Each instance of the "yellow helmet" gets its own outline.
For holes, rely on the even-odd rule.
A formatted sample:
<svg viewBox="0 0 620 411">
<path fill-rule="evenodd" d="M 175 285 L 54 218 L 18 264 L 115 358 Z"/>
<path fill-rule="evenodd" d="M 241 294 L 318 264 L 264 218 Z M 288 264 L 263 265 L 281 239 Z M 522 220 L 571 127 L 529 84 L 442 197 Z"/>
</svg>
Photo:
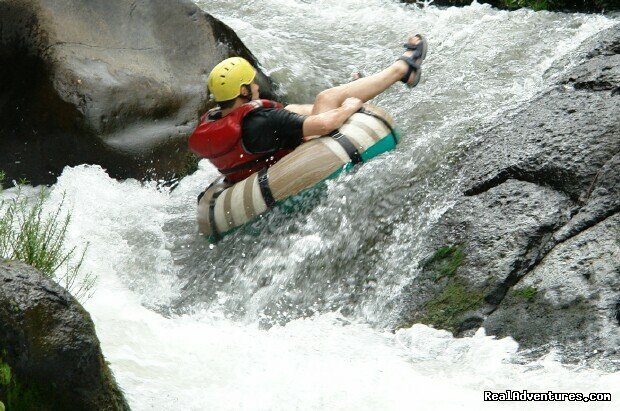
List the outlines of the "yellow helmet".
<svg viewBox="0 0 620 411">
<path fill-rule="evenodd" d="M 213 68 L 208 79 L 208 86 L 209 90 L 213 95 L 216 102 L 226 101 L 234 99 L 240 95 L 240 86 L 251 84 L 255 77 L 256 73 L 251 64 L 246 60 L 240 57 L 233 57 L 224 60 Z"/>
</svg>

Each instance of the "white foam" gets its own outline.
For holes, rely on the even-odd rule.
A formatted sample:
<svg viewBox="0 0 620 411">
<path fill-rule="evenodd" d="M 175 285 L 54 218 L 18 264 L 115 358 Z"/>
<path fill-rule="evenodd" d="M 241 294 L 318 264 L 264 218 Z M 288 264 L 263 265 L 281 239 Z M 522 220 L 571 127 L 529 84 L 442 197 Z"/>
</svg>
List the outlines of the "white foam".
<svg viewBox="0 0 620 411">
<path fill-rule="evenodd" d="M 215 310 L 168 319 L 144 307 L 164 305 L 179 294 L 177 274 L 182 267 L 171 250 L 200 246 L 194 221 L 195 197 L 218 173 L 203 160 L 197 173 L 183 179 L 176 191 L 158 190 L 154 184 L 111 180 L 100 167 L 68 167 L 52 190 L 48 205 L 52 210 L 64 193 L 73 218 L 68 234 L 69 246 L 90 244 L 84 268 L 99 276 L 96 294 L 85 306 L 93 316 L 106 357 L 134 410 L 344 410 L 615 409 L 620 395 L 620 375 L 563 367 L 551 356 L 534 364 L 518 365 L 511 363 L 518 345 L 510 338 L 498 340 L 478 332 L 474 337 L 459 339 L 419 324 L 391 335 L 362 324 L 349 324 L 335 313 L 290 322 L 287 326 L 261 330 L 255 322 L 237 323 Z M 382 0 L 308 1 L 218 1 L 198 2 L 233 27 L 287 91 L 300 98 L 308 98 L 324 87 L 342 82 L 353 68 L 373 73 L 401 52 L 400 41 L 411 32 L 424 32 L 432 42 L 423 82 L 415 92 L 403 96 L 402 90 L 391 91 L 379 99 L 406 130 L 415 130 L 392 157 L 394 168 L 378 160 L 367 167 L 376 174 L 376 184 L 387 186 L 409 172 L 419 175 L 443 158 L 442 145 L 458 146 L 464 133 L 453 132 L 533 95 L 542 85 L 542 72 L 557 58 L 570 52 L 580 41 L 615 22 L 599 15 L 497 11 L 477 4 L 460 9 L 419 8 Z M 351 224 L 359 210 L 346 208 L 358 202 L 367 207 L 374 203 L 363 194 L 338 188 L 343 185 L 357 186 L 356 179 L 368 177 L 363 171 L 329 185 L 329 203 L 339 212 L 309 214 L 301 232 L 283 236 L 246 264 L 230 294 L 218 293 L 221 302 L 252 287 L 252 276 L 273 275 L 276 288 L 247 302 L 255 314 L 294 275 L 299 265 L 326 249 L 354 243 L 359 225 Z M 404 198 L 399 206 L 411 211 L 406 223 L 398 223 L 383 245 L 377 301 L 364 307 L 366 317 L 380 319 L 383 305 L 404 279 L 429 218 L 436 218 L 447 206 L 446 187 L 424 180 L 420 184 L 428 193 L 424 204 Z M 613 392 L 614 403 L 513 403 L 495 404 L 482 402 L 483 390 L 524 389 L 535 391 Z M 342 219 L 340 229 L 325 234 L 322 222 L 332 216 Z M 206 259 L 213 257 L 213 249 L 197 256 Z"/>
</svg>

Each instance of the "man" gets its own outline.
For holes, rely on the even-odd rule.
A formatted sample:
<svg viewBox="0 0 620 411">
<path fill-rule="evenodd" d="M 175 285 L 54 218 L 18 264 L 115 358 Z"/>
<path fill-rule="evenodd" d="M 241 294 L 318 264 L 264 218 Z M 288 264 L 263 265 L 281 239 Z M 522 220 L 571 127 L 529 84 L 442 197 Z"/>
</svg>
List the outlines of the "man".
<svg viewBox="0 0 620 411">
<path fill-rule="evenodd" d="M 409 38 L 404 46 L 406 51 L 399 59 L 381 72 L 319 93 L 313 104 L 295 104 L 284 107 L 278 102 L 259 99 L 259 87 L 254 81 L 256 71 L 245 59 L 235 57 L 224 60 L 211 71 L 208 81 L 208 87 L 219 106 L 205 114 L 189 140 L 190 149 L 201 157 L 208 158 L 224 176 L 227 183 L 235 183 L 266 167 L 271 166 L 303 142 L 329 133 L 341 127 L 348 118 L 362 107 L 363 103 L 377 96 L 399 80 L 411 88 L 417 85 L 421 76 L 420 66 L 426 55 L 428 46 L 426 41 L 420 34 Z"/>
</svg>

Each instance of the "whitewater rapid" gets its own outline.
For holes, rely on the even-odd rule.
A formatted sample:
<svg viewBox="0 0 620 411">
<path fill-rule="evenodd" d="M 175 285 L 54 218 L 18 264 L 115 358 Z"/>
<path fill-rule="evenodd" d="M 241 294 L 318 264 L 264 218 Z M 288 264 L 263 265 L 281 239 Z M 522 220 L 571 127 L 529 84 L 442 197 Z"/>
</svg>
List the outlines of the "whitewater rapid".
<svg viewBox="0 0 620 411">
<path fill-rule="evenodd" d="M 620 398 L 620 373 L 610 374 L 576 365 L 561 365 L 552 353 L 535 362 L 528 362 L 517 353 L 518 345 L 512 338 L 497 339 L 485 335 L 481 328 L 473 337 L 453 338 L 450 333 L 418 324 L 394 333 L 378 331 L 363 323 L 349 320 L 337 313 L 319 315 L 263 330 L 255 323 L 229 320 L 226 313 L 218 310 L 194 312 L 190 315 L 167 317 L 157 312 L 178 292 L 174 260 L 161 227 L 166 225 L 171 210 L 181 211 L 186 201 L 193 200 L 193 189 L 203 178 L 214 177 L 214 170 L 203 162 L 198 172 L 184 180 L 179 188 L 171 193 L 157 189 L 155 184 L 142 185 L 134 181 L 116 182 L 98 167 L 84 166 L 66 169 L 51 194 L 49 206 L 57 205 L 63 192 L 72 209 L 71 244 L 81 246 L 88 240 L 89 248 L 84 270 L 96 273 L 99 277 L 96 293 L 85 305 L 94 320 L 104 353 L 133 410 L 448 410 L 513 409 L 612 410 L 615 403 L 483 403 L 483 391 L 527 390 L 531 392 L 611 392 L 614 398 Z"/>
<path fill-rule="evenodd" d="M 418 31 L 428 36 L 431 46 L 422 84 L 413 94 L 394 88 L 375 101 L 392 113 L 405 133 L 405 141 L 395 152 L 329 185 L 327 197 L 318 209 L 295 223 L 296 230 L 273 239 L 266 234 L 251 241 L 238 237 L 212 249 L 197 235 L 194 220 L 196 196 L 218 172 L 205 161 L 172 192 L 153 183 L 113 180 L 97 165 L 66 168 L 45 204 L 51 210 L 62 201 L 73 215 L 68 234 L 68 246 L 88 247 L 83 269 L 99 277 L 95 293 L 85 306 L 92 316 L 107 359 L 133 410 L 342 410 L 617 409 L 620 398 L 620 374 L 560 364 L 552 354 L 532 363 L 517 355 L 518 345 L 510 338 L 496 339 L 479 330 L 474 336 L 456 339 L 446 332 L 418 324 L 392 333 L 373 326 L 391 315 L 385 303 L 417 262 L 416 243 L 423 241 L 426 222 L 438 217 L 450 204 L 452 181 L 444 178 L 467 145 L 471 129 L 536 94 L 545 84 L 544 73 L 555 60 L 572 52 L 581 41 L 616 22 L 610 16 L 497 10 L 478 4 L 463 8 L 422 8 L 393 1 L 250 0 L 237 1 L 197 1 L 200 6 L 234 28 L 291 100 L 308 103 L 319 90 L 346 81 L 351 71 L 374 72 L 395 59 L 407 34 Z M 370 191 L 384 186 L 394 194 L 386 200 L 395 217 L 373 265 L 376 288 L 356 308 L 353 317 L 323 308 L 310 318 L 296 318 L 267 330 L 259 327 L 260 312 L 293 282 L 301 267 L 312 272 L 311 281 L 319 285 L 324 274 L 313 261 L 328 265 L 339 257 L 329 252 L 345 244 L 356 249 L 373 239 L 371 230 L 360 230 L 360 224 L 346 224 L 357 217 L 373 219 L 366 205 L 373 204 L 371 193 L 349 191 L 363 180 Z M 612 392 L 612 403 L 483 403 L 483 390 L 499 392 L 509 389 L 536 392 Z M 217 289 L 208 304 L 196 305 L 184 315 L 170 314 L 169 306 L 182 292 L 185 274 L 197 267 L 216 280 L 221 272 L 227 284 L 204 283 Z M 276 286 L 254 293 L 249 284 L 264 275 L 274 276 Z M 415 193 L 403 195 L 400 187 L 413 184 Z M 324 292 L 337 302 L 338 289 Z M 256 247 L 255 252 L 245 254 L 248 246 Z"/>
</svg>

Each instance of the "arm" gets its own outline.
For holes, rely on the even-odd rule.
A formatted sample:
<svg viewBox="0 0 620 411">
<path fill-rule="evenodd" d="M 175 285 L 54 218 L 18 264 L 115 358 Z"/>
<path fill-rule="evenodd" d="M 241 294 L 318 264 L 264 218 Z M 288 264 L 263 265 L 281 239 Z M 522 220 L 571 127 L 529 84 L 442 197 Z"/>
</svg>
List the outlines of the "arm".
<svg viewBox="0 0 620 411">
<path fill-rule="evenodd" d="M 319 137 L 341 127 L 348 118 L 362 107 L 363 103 L 360 99 L 354 98 L 347 98 L 340 107 L 316 115 L 312 115 L 306 118 L 303 124 L 303 139 L 306 141 Z"/>
</svg>

